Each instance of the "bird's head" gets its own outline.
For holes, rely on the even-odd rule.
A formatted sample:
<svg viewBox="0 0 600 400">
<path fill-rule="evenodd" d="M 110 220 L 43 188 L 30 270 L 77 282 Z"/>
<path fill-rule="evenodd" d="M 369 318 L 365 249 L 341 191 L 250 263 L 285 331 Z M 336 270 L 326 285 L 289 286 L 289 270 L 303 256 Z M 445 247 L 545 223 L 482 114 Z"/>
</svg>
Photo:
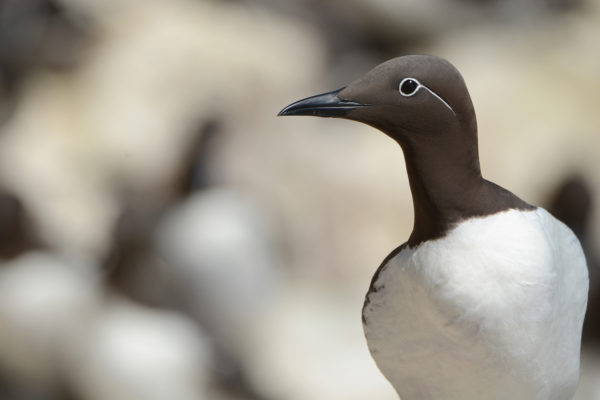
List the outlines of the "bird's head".
<svg viewBox="0 0 600 400">
<path fill-rule="evenodd" d="M 293 103 L 283 109 L 278 115 L 306 115 L 343 118 L 362 122 L 377 128 L 403 145 L 421 139 L 430 140 L 432 135 L 450 135 L 450 132 L 468 132 L 476 135 L 476 123 L 472 104 L 462 76 L 449 62 L 439 57 L 423 55 L 411 55 L 392 59 L 377 66 L 362 77 L 344 88 L 331 92 L 310 97 Z"/>
</svg>

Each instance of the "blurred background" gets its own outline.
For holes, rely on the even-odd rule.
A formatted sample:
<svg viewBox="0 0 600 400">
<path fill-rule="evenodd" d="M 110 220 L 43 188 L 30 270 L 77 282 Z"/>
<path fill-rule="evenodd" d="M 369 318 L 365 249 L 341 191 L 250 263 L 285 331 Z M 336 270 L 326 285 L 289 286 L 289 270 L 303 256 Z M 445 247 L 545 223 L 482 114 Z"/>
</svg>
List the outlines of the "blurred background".
<svg viewBox="0 0 600 400">
<path fill-rule="evenodd" d="M 533 204 L 543 205 L 572 227 L 584 244 L 591 275 L 590 305 L 584 335 L 582 382 L 576 399 L 600 399 L 600 298 L 598 266 L 600 217 L 597 194 L 600 187 L 600 1 L 596 0 L 86 0 L 0 0 L 0 400 L 238 400 L 390 400 L 398 398 L 370 358 L 362 332 L 361 306 L 372 275 L 387 253 L 407 239 L 412 225 L 412 207 L 402 153 L 390 139 L 366 126 L 346 121 L 310 118 L 276 118 L 277 111 L 296 99 L 342 87 L 384 60 L 408 53 L 430 53 L 450 59 L 464 75 L 478 114 L 482 173 Z"/>
</svg>

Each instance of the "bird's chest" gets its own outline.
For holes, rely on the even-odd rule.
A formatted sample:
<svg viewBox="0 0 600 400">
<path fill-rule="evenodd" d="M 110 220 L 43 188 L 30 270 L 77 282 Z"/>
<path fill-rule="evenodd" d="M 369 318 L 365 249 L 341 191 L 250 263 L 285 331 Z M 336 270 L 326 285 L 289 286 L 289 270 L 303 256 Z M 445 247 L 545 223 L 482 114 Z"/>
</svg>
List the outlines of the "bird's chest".
<svg viewBox="0 0 600 400">
<path fill-rule="evenodd" d="M 363 311 L 365 332 L 370 350 L 379 367 L 394 386 L 402 386 L 407 399 L 416 398 L 488 398 L 481 393 L 523 393 L 524 388 L 514 377 L 520 373 L 520 365 L 539 348 L 523 342 L 523 337 L 538 341 L 552 312 L 550 299 L 556 276 L 552 273 L 550 254 L 544 252 L 544 240 L 536 232 L 530 231 L 542 251 L 533 252 L 516 237 L 509 235 L 506 230 L 497 231 L 498 226 L 483 223 L 478 229 L 457 229 L 444 238 L 422 244 L 416 248 L 405 248 L 383 266 L 367 296 Z M 495 391 L 493 386 L 504 389 Z"/>
<path fill-rule="evenodd" d="M 371 353 L 381 368 L 399 368 L 404 371 L 418 365 L 420 369 L 427 363 L 443 364 L 447 361 L 453 366 L 463 358 L 489 358 L 489 354 L 492 337 L 485 338 L 484 327 L 493 332 L 494 319 L 500 320 L 499 316 L 490 315 L 491 309 L 484 302 L 486 296 L 497 296 L 478 281 L 459 283 L 458 277 L 445 275 L 449 271 L 424 260 L 418 261 L 409 259 L 414 255 L 409 250 L 402 252 L 383 266 L 367 297 L 363 311 L 365 332 Z"/>
</svg>

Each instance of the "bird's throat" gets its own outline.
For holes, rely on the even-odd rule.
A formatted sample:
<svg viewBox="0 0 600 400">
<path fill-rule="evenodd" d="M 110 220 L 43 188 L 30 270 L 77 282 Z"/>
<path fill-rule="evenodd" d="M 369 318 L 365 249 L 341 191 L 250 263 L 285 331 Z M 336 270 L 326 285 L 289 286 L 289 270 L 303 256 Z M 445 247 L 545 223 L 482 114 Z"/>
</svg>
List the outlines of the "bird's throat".
<svg viewBox="0 0 600 400">
<path fill-rule="evenodd" d="M 485 185 L 479 167 L 477 153 L 469 152 L 462 154 L 458 152 L 452 157 L 447 156 L 450 149 L 439 148 L 438 152 L 428 147 L 426 152 L 422 152 L 417 148 L 402 146 L 405 156 L 406 168 L 413 200 L 414 214 L 414 224 L 412 233 L 409 240 L 409 245 L 415 246 L 424 241 L 441 237 L 457 222 L 472 216 L 473 210 L 485 210 L 484 197 L 480 195 Z"/>
</svg>

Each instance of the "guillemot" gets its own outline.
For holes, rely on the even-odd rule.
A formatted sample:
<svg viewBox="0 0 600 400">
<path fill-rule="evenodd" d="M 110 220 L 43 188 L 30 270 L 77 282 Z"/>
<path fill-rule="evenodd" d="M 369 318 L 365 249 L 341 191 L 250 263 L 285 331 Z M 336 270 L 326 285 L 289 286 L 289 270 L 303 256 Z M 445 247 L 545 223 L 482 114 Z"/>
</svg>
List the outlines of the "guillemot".
<svg viewBox="0 0 600 400">
<path fill-rule="evenodd" d="M 414 227 L 409 239 L 389 254 L 376 271 L 367 294 L 362 313 L 364 330 L 369 349 L 377 365 L 403 400 L 482 400 L 486 399 L 539 400 L 564 400 L 573 398 L 579 378 L 581 331 L 587 302 L 588 272 L 580 243 L 570 229 L 543 209 L 529 204 L 507 190 L 483 178 L 480 172 L 475 111 L 463 78 L 452 64 L 437 56 L 412 55 L 395 58 L 381 64 L 347 87 L 294 102 L 282 110 L 278 115 L 307 115 L 342 118 L 365 123 L 382 131 L 399 144 L 403 151 L 414 205 Z"/>
</svg>

